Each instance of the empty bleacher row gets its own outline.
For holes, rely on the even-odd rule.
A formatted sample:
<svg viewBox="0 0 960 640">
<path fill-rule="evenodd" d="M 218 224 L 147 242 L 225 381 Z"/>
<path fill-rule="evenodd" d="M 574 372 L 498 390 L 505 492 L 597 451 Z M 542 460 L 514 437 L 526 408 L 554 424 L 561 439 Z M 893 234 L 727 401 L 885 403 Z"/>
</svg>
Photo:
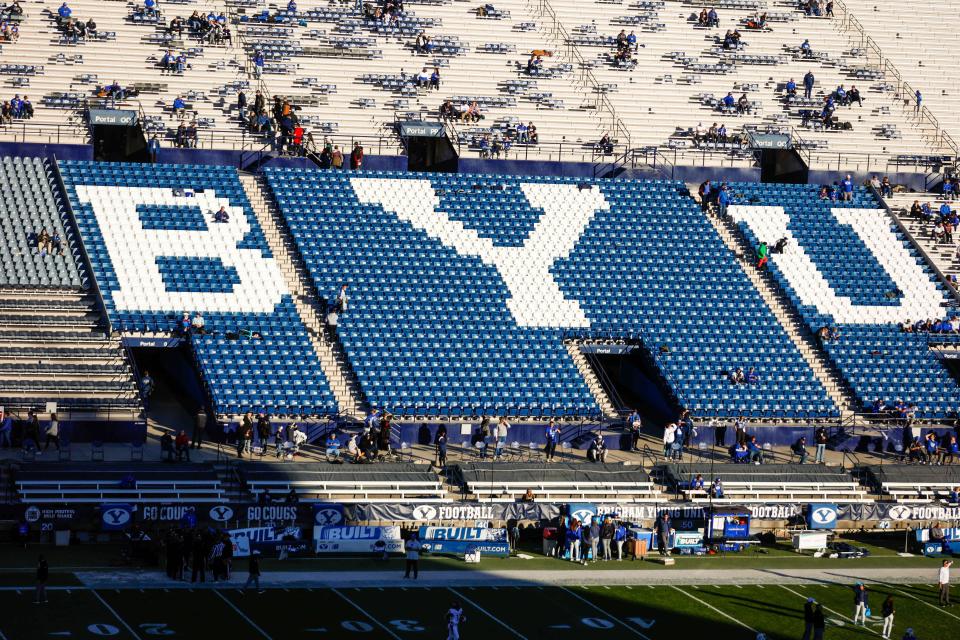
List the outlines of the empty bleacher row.
<svg viewBox="0 0 960 640">
<path fill-rule="evenodd" d="M 819 195 L 818 185 L 768 185 L 739 183 L 730 186 L 734 203 L 728 210 L 753 247 L 764 241 L 771 247 L 782 238 L 789 240 L 783 253 L 770 255 L 769 269 L 814 333 L 827 326 L 840 328 L 840 339 L 822 341 L 821 345 L 853 389 L 864 410 L 878 399 L 888 407 L 898 401 L 917 405 L 916 418 L 945 418 L 956 410 L 957 380 L 929 348 L 926 335 L 900 332 L 899 324 L 908 319 L 954 317 L 946 287 L 869 192 L 857 186 L 849 202 L 834 202 Z"/>
<path fill-rule="evenodd" d="M 946 499 L 952 491 L 960 486 L 960 469 L 954 466 L 931 466 L 892 464 L 888 465 L 873 465 L 864 468 L 864 481 L 885 497 L 901 503 L 919 503 L 923 504 Z"/>
<path fill-rule="evenodd" d="M 268 183 L 320 294 L 333 296 L 343 282 L 351 283 L 350 309 L 340 317 L 338 333 L 369 401 L 401 415 L 467 416 L 493 413 L 530 417 L 593 415 L 598 409 L 561 342 L 566 334 L 642 340 L 678 400 L 698 415 L 794 416 L 825 419 L 838 411 L 793 344 L 679 183 L 618 181 L 580 189 L 578 181 L 558 178 L 373 173 L 348 175 L 319 171 L 267 168 Z M 760 380 L 754 385 L 732 386 L 724 373 L 738 367 L 760 366 Z M 710 287 L 703 288 L 689 273 L 710 273 Z M 761 365 L 775 354 L 776 368 Z M 692 242 L 699 247 L 694 253 L 683 249 Z"/>
<path fill-rule="evenodd" d="M 224 501 L 225 493 L 215 469 L 208 464 L 196 464 L 187 469 L 178 470 L 161 463 L 114 463 L 110 462 L 84 463 L 73 462 L 68 466 L 46 463 L 23 464 L 14 473 L 14 481 L 19 498 L 23 503 L 38 504 L 44 503 L 57 504 L 114 502 L 131 503 L 162 503 L 167 502 L 216 503 Z"/>
<path fill-rule="evenodd" d="M 794 502 L 824 501 L 838 503 L 863 503 L 872 501 L 867 492 L 848 472 L 840 468 L 817 465 L 767 464 L 758 466 L 739 464 L 719 464 L 707 462 L 703 463 L 662 464 L 655 471 L 661 478 L 664 484 L 672 488 L 678 496 L 695 503 L 744 504 L 785 501 Z M 711 495 L 709 490 L 712 483 L 719 478 L 723 489 L 722 496 Z M 704 488 L 692 488 L 692 484 L 699 474 L 703 479 Z"/>
<path fill-rule="evenodd" d="M 313 501 L 336 500 L 346 502 L 443 502 L 449 500 L 440 478 L 426 464 L 404 463 L 380 463 L 369 465 L 320 465 L 308 463 L 294 463 L 279 465 L 264 463 L 249 463 L 241 468 L 240 475 L 250 495 L 256 499 L 260 499 L 267 490 L 273 499 L 282 499 L 293 489 L 300 500 Z"/>
<path fill-rule="evenodd" d="M 337 406 L 281 274 L 271 254 L 233 167 L 158 165 L 127 165 L 62 161 L 59 165 L 108 315 L 116 332 L 167 336 L 180 331 L 183 314 L 205 316 L 205 331 L 189 338 L 207 390 L 217 413 L 236 414 L 251 411 L 312 416 L 337 414 Z M 222 207 L 229 212 L 229 223 L 214 222 L 214 214 Z"/>
<path fill-rule="evenodd" d="M 450 477 L 462 485 L 465 493 L 481 502 L 515 502 L 522 499 L 528 491 L 532 491 L 536 500 L 550 502 L 573 500 L 622 503 L 641 502 L 661 502 L 665 498 L 642 467 L 620 464 L 557 463 L 548 465 L 525 463 L 487 463 L 475 462 L 456 465 L 450 468 Z"/>
<path fill-rule="evenodd" d="M 945 15 L 956 15 L 960 10 L 960 0 L 951 0 L 935 3 L 912 3 L 909 12 L 902 11 L 902 5 L 894 0 L 843 0 L 842 4 L 848 8 L 865 31 L 877 44 L 885 57 L 895 65 L 907 82 L 922 93 L 924 105 L 929 108 L 940 123 L 955 139 L 960 139 L 960 123 L 955 114 L 957 99 L 960 95 L 955 84 L 951 81 L 953 69 L 952 55 L 960 41 L 952 29 L 936 29 L 936 37 L 931 37 L 931 31 Z"/>
<path fill-rule="evenodd" d="M 549 0 L 575 41 L 587 44 L 581 48 L 599 82 L 611 88 L 607 94 L 631 132 L 633 147 L 666 146 L 679 153 L 679 161 L 707 164 L 737 161 L 749 165 L 753 156 L 740 145 L 739 135 L 747 130 L 794 132 L 808 149 L 813 167 L 830 165 L 863 171 L 882 170 L 889 158 L 937 149 L 927 141 L 933 138 L 933 127 L 913 119 L 913 111 L 894 91 L 895 77 L 886 77 L 876 59 L 870 58 L 858 35 L 844 31 L 842 20 L 808 16 L 793 2 L 759 2 L 742 6 L 704 1 L 625 2 Z M 855 84 L 863 98 L 863 105 L 839 107 L 836 114 L 840 122 L 850 122 L 851 129 L 821 127 L 818 116 L 805 121 L 801 111 L 810 110 L 819 115 L 825 99 L 841 85 L 848 89 Z M 611 40 L 622 30 L 636 33 L 638 44 L 628 64 L 618 64 L 612 59 L 617 47 Z M 812 104 L 786 102 L 785 85 L 792 78 L 803 96 L 803 78 L 809 70 L 815 76 Z M 705 133 L 715 122 L 726 126 L 730 142 L 694 141 L 693 134 L 698 127 Z M 752 107 L 749 114 L 721 106 L 720 101 L 731 91 L 736 99 L 745 93 Z M 701 9 L 716 8 L 720 23 L 714 27 L 699 27 L 696 18 Z M 723 48 L 724 35 L 734 29 L 742 35 L 736 48 Z M 764 13 L 768 18 L 763 28 L 748 28 L 748 18 Z M 813 55 L 803 56 L 799 45 L 809 39 Z"/>
<path fill-rule="evenodd" d="M 859 86 L 865 105 L 839 108 L 838 117 L 852 128 L 816 128 L 812 118 L 801 135 L 815 167 L 841 162 L 861 170 L 885 166 L 894 159 L 935 155 L 943 151 L 930 123 L 919 121 L 856 37 L 843 31 L 838 20 L 808 17 L 789 4 L 755 3 L 758 11 L 768 11 L 769 22 L 764 29 L 745 29 L 744 22 L 752 10 L 745 7 L 721 7 L 718 28 L 696 28 L 690 18 L 704 3 L 664 2 L 611 3 L 594 0 L 587 5 L 567 0 L 538 3 L 504 0 L 488 15 L 453 1 L 406 3 L 404 12 L 391 23 L 362 17 L 353 5 L 331 6 L 324 0 L 303 0 L 295 15 L 261 1 L 252 4 L 184 2 L 162 6 L 159 20 L 133 20 L 133 7 L 125 3 L 76 0 L 71 4 L 76 18 L 95 17 L 105 38 L 86 38 L 75 44 L 63 40 L 53 19 L 59 2 L 38 0 L 27 5 L 26 27 L 15 46 L 22 71 L 15 74 L 17 90 L 31 94 L 38 115 L 0 130 L 0 135 L 56 141 L 87 140 L 80 110 L 98 86 L 118 81 L 139 94 L 120 101 L 96 100 L 106 106 L 143 108 L 147 128 L 172 145 L 179 120 L 172 115 L 173 100 L 180 95 L 187 104 L 187 122 L 196 120 L 202 147 L 248 147 L 257 144 L 258 134 L 244 133 L 236 103 L 241 89 L 251 102 L 256 89 L 288 99 L 317 141 L 327 134 L 346 151 L 354 139 L 364 141 L 368 153 L 391 154 L 402 152 L 392 130 L 396 119 L 435 117 L 443 100 L 480 104 L 485 119 L 477 123 L 458 122 L 450 132 L 466 150 L 479 151 L 484 137 L 499 136 L 513 141 L 512 157 L 560 157 L 590 161 L 602 134 L 612 133 L 620 149 L 628 143 L 603 105 L 610 104 L 629 132 L 631 147 L 658 147 L 682 154 L 695 150 L 697 164 L 751 163 L 738 141 L 695 144 L 690 135 L 698 124 L 726 123 L 732 141 L 746 130 L 800 130 L 804 105 L 785 103 L 782 86 L 812 70 L 818 79 L 814 94 L 817 104 L 841 84 Z M 234 34 L 231 41 L 215 44 L 170 31 L 166 26 L 175 15 L 185 19 L 195 9 L 224 14 Z M 631 64 L 617 65 L 613 37 L 622 29 L 636 31 L 639 40 Z M 729 91 L 748 94 L 754 109 L 748 114 L 730 114 L 716 106 Z M 184 73 L 164 73 L 159 60 L 168 49 L 188 57 Z M 745 44 L 735 51 L 719 46 L 725 30 L 739 27 Z M 531 122 L 537 126 L 540 144 L 523 144 L 516 126 Z M 415 77 L 436 68 L 440 73 L 440 89 L 421 87 Z M 259 50 L 266 57 L 262 79 L 253 77 L 250 59 Z M 531 74 L 525 68 L 532 51 L 543 54 L 542 70 Z M 421 31 L 432 38 L 432 51 L 418 51 L 415 44 Z M 810 39 L 816 55 L 805 57 L 798 50 L 803 39 Z M 120 74 L 114 56 L 129 62 Z M 918 65 L 912 70 L 926 80 L 926 69 Z"/>
<path fill-rule="evenodd" d="M 0 162 L 0 188 L 4 196 L 0 202 L 0 370 L 0 405 L 14 411 L 45 406 L 46 402 L 57 402 L 59 411 L 139 410 L 140 402 L 130 366 L 119 341 L 110 336 L 95 296 L 89 289 L 88 276 L 84 270 L 82 249 L 62 207 L 61 197 L 53 189 L 55 168 L 39 158 L 4 157 Z"/>
</svg>

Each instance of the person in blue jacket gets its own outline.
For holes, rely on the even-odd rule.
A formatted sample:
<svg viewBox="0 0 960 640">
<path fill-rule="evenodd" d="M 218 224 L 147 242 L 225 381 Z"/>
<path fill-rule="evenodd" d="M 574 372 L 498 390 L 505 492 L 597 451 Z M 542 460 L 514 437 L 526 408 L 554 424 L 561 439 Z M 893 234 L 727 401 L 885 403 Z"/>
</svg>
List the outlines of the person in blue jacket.
<svg viewBox="0 0 960 640">
<path fill-rule="evenodd" d="M 59 8 L 57 12 L 59 17 L 64 20 L 70 18 L 72 14 L 72 10 L 69 7 L 65 1 Z"/>
<path fill-rule="evenodd" d="M 545 449 L 547 461 L 553 461 L 557 444 L 558 444 L 560 437 L 560 428 L 552 418 L 546 430 L 546 447 Z"/>
</svg>

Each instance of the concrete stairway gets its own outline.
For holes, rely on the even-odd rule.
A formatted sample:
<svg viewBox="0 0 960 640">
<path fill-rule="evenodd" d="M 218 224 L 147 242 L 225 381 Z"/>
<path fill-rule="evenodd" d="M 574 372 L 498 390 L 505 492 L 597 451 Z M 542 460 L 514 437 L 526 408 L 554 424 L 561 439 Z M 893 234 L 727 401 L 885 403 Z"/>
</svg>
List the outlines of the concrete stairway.
<svg viewBox="0 0 960 640">
<path fill-rule="evenodd" d="M 341 414 L 359 420 L 364 417 L 365 403 L 358 382 L 353 374 L 341 345 L 335 340 L 328 340 L 324 332 L 326 312 L 322 307 L 309 274 L 302 262 L 292 240 L 284 230 L 285 224 L 270 195 L 264 177 L 241 173 L 240 179 L 273 254 L 283 274 L 301 319 L 306 327 L 319 362 L 337 401 Z"/>
<path fill-rule="evenodd" d="M 610 419 L 620 417 L 612 400 L 600 381 L 594 370 L 580 348 L 581 342 L 575 340 L 565 341 L 565 346 L 579 372 L 583 377 L 592 396 L 599 406 L 604 417 Z"/>
<path fill-rule="evenodd" d="M 816 338 L 793 304 L 768 272 L 757 270 L 752 260 L 753 250 L 731 220 L 718 217 L 711 212 L 706 216 L 718 233 L 764 301 L 824 388 L 841 412 L 842 419 L 853 419 L 859 407 L 856 398 L 837 369 L 817 343 Z M 696 186 L 692 185 L 692 192 L 696 193 Z"/>
</svg>

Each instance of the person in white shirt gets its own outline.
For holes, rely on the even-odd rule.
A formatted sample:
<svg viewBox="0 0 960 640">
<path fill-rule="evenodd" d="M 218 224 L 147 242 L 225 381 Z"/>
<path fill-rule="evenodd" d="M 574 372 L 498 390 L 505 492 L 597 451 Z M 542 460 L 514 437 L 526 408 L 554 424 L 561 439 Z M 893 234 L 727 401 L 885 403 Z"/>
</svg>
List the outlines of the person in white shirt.
<svg viewBox="0 0 960 640">
<path fill-rule="evenodd" d="M 201 334 L 205 333 L 205 320 L 199 311 L 193 318 L 191 324 L 193 332 Z"/>
<path fill-rule="evenodd" d="M 940 606 L 950 606 L 950 568 L 952 565 L 952 560 L 944 560 L 938 574 L 939 598 L 939 602 Z"/>
<path fill-rule="evenodd" d="M 499 460 L 506 442 L 510 426 L 505 417 L 501 417 L 496 427 L 496 446 L 494 458 Z"/>
<path fill-rule="evenodd" d="M 405 543 L 406 559 L 404 578 L 410 578 L 411 569 L 413 571 L 413 579 L 418 579 L 418 568 L 419 554 L 422 547 L 418 537 L 417 533 L 413 533 L 410 539 Z"/>
<path fill-rule="evenodd" d="M 676 435 L 676 425 L 670 422 L 665 428 L 663 436 L 664 457 L 667 458 L 672 455 L 672 448 Z"/>
<path fill-rule="evenodd" d="M 459 640 L 459 624 L 466 621 L 466 617 L 461 605 L 458 601 L 454 601 L 451 606 L 446 615 L 448 632 L 447 640 Z"/>
</svg>

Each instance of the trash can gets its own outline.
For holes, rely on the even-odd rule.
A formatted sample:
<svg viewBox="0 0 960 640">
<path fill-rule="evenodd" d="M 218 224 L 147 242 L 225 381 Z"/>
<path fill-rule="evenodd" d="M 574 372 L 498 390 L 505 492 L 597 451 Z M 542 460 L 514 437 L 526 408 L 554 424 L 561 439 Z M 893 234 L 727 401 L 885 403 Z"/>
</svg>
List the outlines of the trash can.
<svg viewBox="0 0 960 640">
<path fill-rule="evenodd" d="M 71 533 L 70 530 L 58 530 L 54 532 L 54 536 L 55 546 L 61 547 L 65 546 L 69 546 Z"/>
</svg>

